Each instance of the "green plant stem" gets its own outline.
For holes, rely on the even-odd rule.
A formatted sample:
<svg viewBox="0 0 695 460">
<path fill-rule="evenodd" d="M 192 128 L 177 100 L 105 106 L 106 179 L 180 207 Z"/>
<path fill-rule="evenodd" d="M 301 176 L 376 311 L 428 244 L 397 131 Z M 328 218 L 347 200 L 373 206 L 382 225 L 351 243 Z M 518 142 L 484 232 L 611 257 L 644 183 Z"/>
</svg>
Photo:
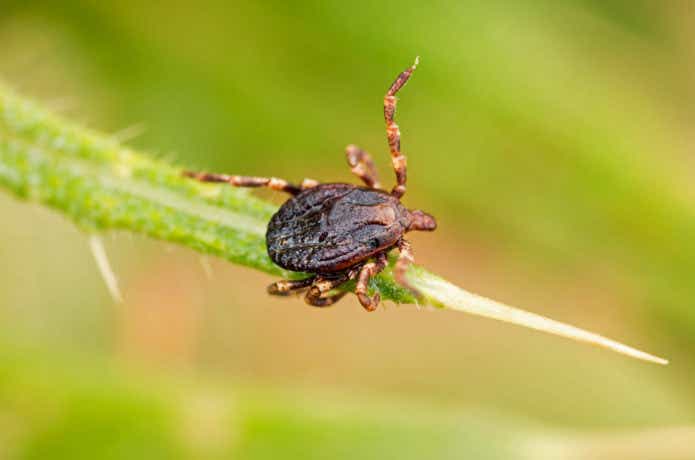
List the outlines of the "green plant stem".
<svg viewBox="0 0 695 460">
<path fill-rule="evenodd" d="M 222 185 L 204 184 L 181 177 L 182 169 L 125 148 L 114 139 L 78 126 L 51 114 L 0 85 L 0 186 L 12 192 L 18 197 L 47 205 L 63 213 L 86 231 L 92 233 L 115 229 L 125 230 L 172 242 L 280 277 L 298 278 L 306 275 L 286 271 L 273 264 L 267 255 L 264 236 L 266 225 L 277 207 L 251 195 L 245 190 Z M 436 307 L 454 309 L 513 323 L 591 343 L 642 359 L 664 363 L 659 359 L 596 335 L 468 293 L 419 267 L 413 266 L 408 276 L 414 286 L 425 295 L 423 301 Z M 371 287 L 380 292 L 383 299 L 401 303 L 412 303 L 416 300 L 410 292 L 396 283 L 390 267 L 374 280 Z"/>
</svg>

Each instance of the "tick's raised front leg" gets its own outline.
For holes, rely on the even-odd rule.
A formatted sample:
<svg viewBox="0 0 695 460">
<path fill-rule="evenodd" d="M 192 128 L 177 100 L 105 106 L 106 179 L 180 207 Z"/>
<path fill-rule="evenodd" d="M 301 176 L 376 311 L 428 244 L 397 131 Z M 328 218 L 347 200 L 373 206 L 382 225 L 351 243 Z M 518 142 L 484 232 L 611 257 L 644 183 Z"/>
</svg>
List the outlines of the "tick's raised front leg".
<svg viewBox="0 0 695 460">
<path fill-rule="evenodd" d="M 315 281 L 316 277 L 313 276 L 308 278 L 300 280 L 280 280 L 268 286 L 267 291 L 270 295 L 286 296 L 298 291 L 308 288 Z"/>
<path fill-rule="evenodd" d="M 289 183 L 282 179 L 272 177 L 270 178 L 247 176 L 230 175 L 201 172 L 184 171 L 182 175 L 203 182 L 226 183 L 238 187 L 266 187 L 273 190 L 282 191 L 290 194 L 295 195 L 305 189 L 317 186 L 317 182 L 309 179 L 305 179 L 300 186 Z"/>
<path fill-rule="evenodd" d="M 417 297 L 421 297 L 421 293 L 415 288 L 412 285 L 406 278 L 406 273 L 410 265 L 414 263 L 414 258 L 411 246 L 409 242 L 402 238 L 398 243 L 399 256 L 395 264 L 393 272 L 394 273 L 394 277 L 397 283 L 408 289 Z"/>
<path fill-rule="evenodd" d="M 359 276 L 355 290 L 355 293 L 362 306 L 368 311 L 373 311 L 378 307 L 380 300 L 380 296 L 377 292 L 373 297 L 368 297 L 368 290 L 369 280 L 383 270 L 387 263 L 387 258 L 386 253 L 381 253 L 376 256 L 375 261 L 365 264 L 360 271 Z"/>
<path fill-rule="evenodd" d="M 390 87 L 384 98 L 384 115 L 386 123 L 387 138 L 390 150 L 392 162 L 396 177 L 396 184 L 392 190 L 392 195 L 399 198 L 404 195 L 406 190 L 407 170 L 407 164 L 405 156 L 402 155 L 400 149 L 400 131 L 398 126 L 394 121 L 396 106 L 396 94 L 406 83 L 415 69 L 420 59 L 416 58 L 415 63 L 400 74 Z"/>
<path fill-rule="evenodd" d="M 348 145 L 346 148 L 346 154 L 347 160 L 352 172 L 356 175 L 370 188 L 380 188 L 374 163 L 369 153 L 354 145 Z"/>
<path fill-rule="evenodd" d="M 305 302 L 313 306 L 324 307 L 332 305 L 343 297 L 348 292 L 340 292 L 326 297 L 325 294 L 354 278 L 358 272 L 356 268 L 351 270 L 330 278 L 317 276 L 312 286 L 307 293 L 305 297 Z"/>
</svg>

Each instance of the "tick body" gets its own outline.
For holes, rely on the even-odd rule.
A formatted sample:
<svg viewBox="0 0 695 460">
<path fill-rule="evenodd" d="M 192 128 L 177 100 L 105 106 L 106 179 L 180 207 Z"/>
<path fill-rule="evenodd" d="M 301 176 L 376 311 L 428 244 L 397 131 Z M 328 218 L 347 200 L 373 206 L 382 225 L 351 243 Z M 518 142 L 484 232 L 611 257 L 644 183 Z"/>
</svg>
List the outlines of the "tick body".
<svg viewBox="0 0 695 460">
<path fill-rule="evenodd" d="M 266 238 L 269 256 L 279 266 L 294 271 L 327 274 L 343 271 L 397 244 L 409 225 L 409 214 L 398 199 L 386 192 L 347 184 L 332 183 L 319 185 L 307 190 L 288 200 L 272 218 L 269 223 Z"/>
<path fill-rule="evenodd" d="M 364 182 L 365 187 L 342 183 L 321 183 L 306 179 L 299 186 L 280 179 L 191 172 L 185 171 L 185 176 L 206 182 L 222 182 L 244 187 L 266 187 L 288 193 L 292 195 L 270 219 L 266 235 L 268 254 L 274 263 L 288 270 L 313 274 L 304 280 L 282 280 L 268 286 L 268 292 L 275 295 L 288 295 L 294 292 L 307 291 L 305 297 L 308 304 L 321 307 L 333 304 L 343 296 L 345 292 L 331 293 L 336 288 L 350 280 L 357 279 L 355 292 L 361 304 L 369 311 L 375 310 L 380 301 L 379 295 L 368 296 L 368 280 L 386 267 L 388 252 L 394 248 L 399 249 L 399 257 L 394 267 L 394 276 L 399 283 L 415 292 L 405 278 L 405 272 L 413 260 L 410 244 L 404 239 L 405 233 L 413 230 L 431 231 L 436 228 L 435 218 L 419 210 L 407 210 L 400 201 L 406 190 L 406 160 L 400 150 L 400 130 L 394 119 L 396 103 L 395 95 L 409 79 L 418 61 L 401 73 L 384 96 L 384 112 L 388 142 L 397 183 L 390 192 L 381 189 L 371 156 L 363 150 L 353 145 L 346 147 L 346 157 L 351 170 Z"/>
</svg>

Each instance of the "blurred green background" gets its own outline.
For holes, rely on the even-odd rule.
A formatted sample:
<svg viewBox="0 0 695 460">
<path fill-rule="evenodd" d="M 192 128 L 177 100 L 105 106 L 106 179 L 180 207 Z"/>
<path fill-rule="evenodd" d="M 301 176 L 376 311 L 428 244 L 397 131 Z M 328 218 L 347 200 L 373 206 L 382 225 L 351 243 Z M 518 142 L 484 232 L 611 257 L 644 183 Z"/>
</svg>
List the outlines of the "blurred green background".
<svg viewBox="0 0 695 460">
<path fill-rule="evenodd" d="M 352 181 L 342 149 L 353 142 L 373 153 L 386 183 L 392 180 L 381 113 L 383 93 L 396 75 L 420 55 L 422 64 L 401 94 L 398 117 L 410 175 L 406 205 L 430 210 L 439 220 L 438 232 L 412 236 L 418 262 L 469 290 L 616 338 L 672 360 L 669 367 L 650 365 L 560 339 L 461 314 L 391 306 L 367 315 L 353 297 L 328 310 L 311 309 L 298 300 L 268 298 L 264 289 L 273 279 L 187 250 L 125 234 L 108 235 L 106 245 L 127 300 L 114 305 L 97 272 L 84 235 L 57 213 L 0 196 L 0 458 L 471 458 L 482 459 L 695 458 L 695 334 L 695 201 L 692 121 L 695 116 L 695 20 L 688 2 L 604 0 L 456 2 L 264 2 L 0 1 L 0 79 L 61 114 L 126 140 L 133 146 L 191 167 L 240 174 Z"/>
</svg>

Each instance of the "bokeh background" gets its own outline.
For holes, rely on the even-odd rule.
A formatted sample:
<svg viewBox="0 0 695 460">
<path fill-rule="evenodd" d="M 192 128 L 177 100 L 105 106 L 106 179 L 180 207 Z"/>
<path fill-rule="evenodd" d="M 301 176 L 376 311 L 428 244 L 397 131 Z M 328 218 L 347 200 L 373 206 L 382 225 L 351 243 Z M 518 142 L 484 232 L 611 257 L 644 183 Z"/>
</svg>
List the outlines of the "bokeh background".
<svg viewBox="0 0 695 460">
<path fill-rule="evenodd" d="M 373 153 L 386 183 L 391 177 L 381 111 L 383 94 L 393 78 L 419 54 L 423 62 L 401 95 L 398 116 L 410 174 L 406 205 L 429 210 L 439 218 L 438 232 L 412 236 L 418 262 L 469 290 L 616 338 L 671 359 L 669 367 L 640 363 L 601 350 L 463 314 L 389 305 L 369 315 L 350 297 L 331 309 L 311 309 L 299 300 L 268 298 L 264 289 L 271 277 L 170 245 L 127 234 L 108 235 L 105 242 L 126 301 L 113 303 L 96 269 L 84 234 L 59 214 L 0 195 L 0 458 L 287 458 L 452 458 L 499 459 L 695 458 L 695 240 L 694 133 L 695 21 L 690 3 L 616 0 L 375 2 L 371 1 L 272 2 L 0 1 L 0 79 L 65 116 L 128 141 L 131 146 L 191 167 L 241 174 L 352 181 L 342 150 L 353 142 Z"/>
</svg>

